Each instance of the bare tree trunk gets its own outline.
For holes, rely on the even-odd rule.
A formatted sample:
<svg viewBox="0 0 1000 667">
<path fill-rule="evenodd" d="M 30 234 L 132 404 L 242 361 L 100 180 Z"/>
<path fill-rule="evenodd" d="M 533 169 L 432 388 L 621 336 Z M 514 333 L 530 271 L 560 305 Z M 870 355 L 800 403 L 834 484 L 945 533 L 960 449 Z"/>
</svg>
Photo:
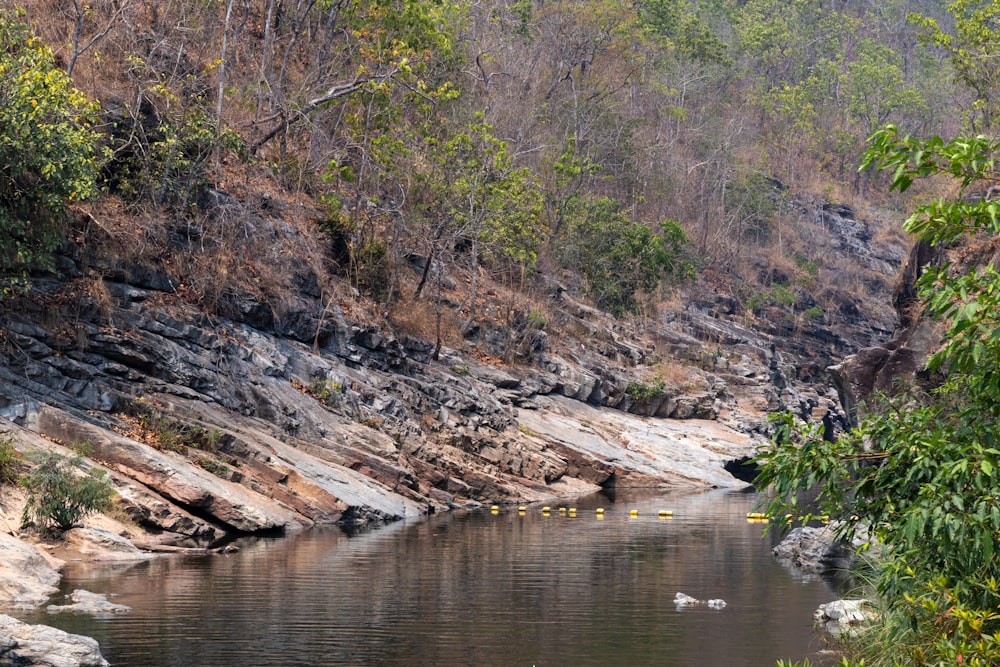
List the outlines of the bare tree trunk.
<svg viewBox="0 0 1000 667">
<path fill-rule="evenodd" d="M 80 6 L 79 0 L 72 0 L 75 16 L 74 30 L 72 38 L 72 51 L 67 68 L 67 75 L 71 77 L 77 61 L 80 56 L 92 47 L 100 40 L 108 34 L 116 21 L 128 7 L 129 3 L 127 0 L 120 5 L 116 3 L 111 17 L 106 25 L 99 31 L 84 45 L 80 47 L 80 42 L 82 35 L 83 21 L 88 8 Z"/>
</svg>

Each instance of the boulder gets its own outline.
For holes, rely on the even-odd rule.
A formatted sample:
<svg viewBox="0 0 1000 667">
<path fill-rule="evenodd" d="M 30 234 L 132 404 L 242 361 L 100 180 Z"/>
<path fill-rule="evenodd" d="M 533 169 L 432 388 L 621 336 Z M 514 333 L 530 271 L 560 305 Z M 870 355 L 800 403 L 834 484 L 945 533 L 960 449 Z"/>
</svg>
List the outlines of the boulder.
<svg viewBox="0 0 1000 667">
<path fill-rule="evenodd" d="M 841 569 L 848 569 L 856 560 L 855 550 L 836 540 L 836 527 L 832 525 L 820 527 L 801 526 L 794 529 L 771 551 L 776 558 L 804 572 L 817 573 Z"/>
<path fill-rule="evenodd" d="M 869 601 L 864 599 L 850 599 L 848 600 L 838 600 L 821 605 L 814 613 L 814 622 L 819 629 L 834 635 L 842 634 L 871 621 L 876 616 Z"/>
<path fill-rule="evenodd" d="M 7 534 L 0 533 L 0 603 L 9 608 L 30 609 L 40 606 L 56 591 L 60 575 L 56 568 L 38 549 Z"/>
<path fill-rule="evenodd" d="M 97 641 L 91 638 L 72 634 L 44 625 L 32 625 L 24 623 L 6 615 L 0 615 L 0 664 L 21 667 L 108 667 L 109 663 L 102 656 Z"/>
</svg>

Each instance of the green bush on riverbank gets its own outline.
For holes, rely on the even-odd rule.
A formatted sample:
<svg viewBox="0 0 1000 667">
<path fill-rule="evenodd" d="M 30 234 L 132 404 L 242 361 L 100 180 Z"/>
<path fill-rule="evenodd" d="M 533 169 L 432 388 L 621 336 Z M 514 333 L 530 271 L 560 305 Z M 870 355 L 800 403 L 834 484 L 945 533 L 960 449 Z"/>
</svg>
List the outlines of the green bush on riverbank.
<svg viewBox="0 0 1000 667">
<path fill-rule="evenodd" d="M 775 444 L 761 454 L 762 484 L 770 484 L 776 494 L 768 510 L 772 515 L 801 512 L 800 501 L 808 489 L 819 488 L 819 511 L 842 522 L 842 538 L 868 526 L 880 546 L 876 588 L 885 610 L 880 624 L 848 645 L 866 665 L 1000 665 L 1000 559 L 997 554 L 1000 531 L 1000 273 L 992 265 L 964 267 L 948 265 L 927 268 L 917 284 L 926 315 L 944 321 L 948 329 L 940 348 L 928 361 L 925 386 L 908 387 L 872 406 L 860 425 L 835 443 L 825 441 L 819 428 L 798 424 L 788 415 L 780 424 Z M 976 193 L 993 181 L 1000 143 L 983 137 L 921 140 L 902 135 L 891 126 L 875 134 L 862 166 L 892 172 L 894 189 L 906 190 L 914 180 L 947 174 L 957 181 L 958 191 L 953 199 L 938 199 L 917 208 L 904 226 L 926 243 L 951 247 L 963 237 L 985 239 L 1000 232 L 1000 203 Z"/>
</svg>

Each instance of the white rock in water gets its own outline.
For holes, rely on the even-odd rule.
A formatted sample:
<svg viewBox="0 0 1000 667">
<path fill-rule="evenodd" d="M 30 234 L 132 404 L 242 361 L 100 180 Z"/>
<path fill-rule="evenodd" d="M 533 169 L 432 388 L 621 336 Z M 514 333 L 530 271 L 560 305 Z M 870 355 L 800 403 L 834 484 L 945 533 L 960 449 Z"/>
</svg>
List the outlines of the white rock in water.
<svg viewBox="0 0 1000 667">
<path fill-rule="evenodd" d="M 64 605 L 49 605 L 46 609 L 48 613 L 70 612 L 77 613 L 85 613 L 97 615 L 106 615 L 131 612 L 131 608 L 125 605 L 116 604 L 108 601 L 106 595 L 94 593 L 81 589 L 77 589 L 68 597 L 74 604 Z"/>
<path fill-rule="evenodd" d="M 704 604 L 713 609 L 721 609 L 725 607 L 727 603 L 721 599 L 711 599 L 707 601 L 697 599 L 685 594 L 681 592 L 677 592 L 675 595 L 674 604 L 680 607 Z"/>
<path fill-rule="evenodd" d="M 695 605 L 700 603 L 700 601 L 681 592 L 677 592 L 675 595 L 674 603 L 680 606 Z"/>
<path fill-rule="evenodd" d="M 863 624 L 871 620 L 875 614 L 870 610 L 870 601 L 863 599 L 854 599 L 852 600 L 837 600 L 833 602 L 821 605 L 814 613 L 814 621 L 823 629 L 834 634 L 838 634 L 847 631 L 853 627 Z"/>
</svg>

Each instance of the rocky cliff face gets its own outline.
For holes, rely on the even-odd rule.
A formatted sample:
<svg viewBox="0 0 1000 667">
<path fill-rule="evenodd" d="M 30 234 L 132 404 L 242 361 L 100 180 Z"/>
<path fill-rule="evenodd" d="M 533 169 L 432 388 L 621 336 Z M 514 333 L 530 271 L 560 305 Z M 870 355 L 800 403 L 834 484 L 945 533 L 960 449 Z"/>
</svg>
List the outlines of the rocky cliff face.
<svg viewBox="0 0 1000 667">
<path fill-rule="evenodd" d="M 608 448 L 593 452 L 545 433 L 544 426 L 520 427 L 519 415 L 539 412 L 541 397 L 563 396 L 597 422 L 606 419 L 595 407 L 612 403 L 652 415 L 715 418 L 720 387 L 676 396 L 659 395 L 631 403 L 624 395 L 627 374 L 609 365 L 586 369 L 555 355 L 541 356 L 540 367 L 500 368 L 481 365 L 451 352 L 432 362 L 428 343 L 391 336 L 335 318 L 320 348 L 241 323 L 178 313 L 167 295 L 132 285 L 105 283 L 117 299 L 70 321 L 60 309 L 62 292 L 73 284 L 54 284 L 7 318 L 8 364 L 0 369 L 3 416 L 21 428 L 60 444 L 88 443 L 89 457 L 111 471 L 123 501 L 135 519 L 154 530 L 195 537 L 213 537 L 228 531 L 252 532 L 319 523 L 397 519 L 469 502 L 529 500 L 608 485 L 629 475 L 647 485 L 680 483 L 667 460 L 636 475 L 632 465 L 621 465 Z M 731 457 L 748 453 L 747 437 L 730 432 Z M 613 441 L 631 427 L 623 424 L 604 439 Z M 697 474 L 682 483 L 706 483 Z"/>
<path fill-rule="evenodd" d="M 300 290 L 278 309 L 247 293 L 227 293 L 220 315 L 210 316 L 185 304 L 180 280 L 153 266 L 122 263 L 71 249 L 61 259 L 62 279 L 38 278 L 29 297 L 16 300 L 3 314 L 3 356 L 0 360 L 0 414 L 24 444 L 40 438 L 56 447 L 85 443 L 92 460 L 110 471 L 128 512 L 141 525 L 165 535 L 211 538 L 227 533 L 282 529 L 316 523 L 384 521 L 469 503 L 535 500 L 614 485 L 741 485 L 722 466 L 753 452 L 752 435 L 766 431 L 766 413 L 788 407 L 807 417 L 836 413 L 836 394 L 822 371 L 841 355 L 883 336 L 894 324 L 891 313 L 861 309 L 869 300 L 833 285 L 825 292 L 838 310 L 818 319 L 796 318 L 818 289 L 796 287 L 798 303 L 746 314 L 706 275 L 682 294 L 683 305 L 654 322 L 622 324 L 582 304 L 555 280 L 547 288 L 562 331 L 578 333 L 555 340 L 546 330 L 526 326 L 515 332 L 483 322 L 463 349 L 445 349 L 437 360 L 431 343 L 354 319 L 324 301 L 307 274 L 295 278 Z M 893 248 L 878 250 L 850 209 L 802 205 L 802 222 L 826 243 L 831 262 L 863 272 L 875 294 L 893 271 Z M 519 346 L 512 363 L 498 364 L 490 353 L 509 347 L 515 335 Z"/>
</svg>

